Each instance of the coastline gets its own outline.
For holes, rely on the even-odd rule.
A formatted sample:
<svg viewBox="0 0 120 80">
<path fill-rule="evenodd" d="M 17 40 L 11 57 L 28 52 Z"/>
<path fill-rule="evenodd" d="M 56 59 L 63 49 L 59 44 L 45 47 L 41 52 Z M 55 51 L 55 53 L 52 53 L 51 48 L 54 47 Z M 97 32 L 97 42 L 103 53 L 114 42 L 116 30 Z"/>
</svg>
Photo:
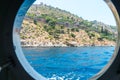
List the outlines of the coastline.
<svg viewBox="0 0 120 80">
<path fill-rule="evenodd" d="M 76 48 L 83 47 L 115 47 L 115 45 L 104 45 L 98 46 L 100 45 L 90 46 L 31 46 L 21 45 L 22 48 L 63 48 L 76 47 Z"/>
<path fill-rule="evenodd" d="M 107 41 L 109 40 L 101 41 L 87 42 L 79 42 L 79 43 L 76 41 L 70 41 L 66 42 L 66 43 L 61 41 L 60 43 L 60 41 L 56 42 L 48 42 L 50 41 L 43 42 L 45 41 L 40 42 L 36 40 L 33 41 L 33 40 L 28 41 L 24 40 L 21 41 L 21 46 L 24 48 L 42 48 L 55 47 L 97 47 L 108 46 L 112 46 L 110 47 L 114 46 L 112 47 L 116 46 L 116 43 L 113 41 Z"/>
</svg>

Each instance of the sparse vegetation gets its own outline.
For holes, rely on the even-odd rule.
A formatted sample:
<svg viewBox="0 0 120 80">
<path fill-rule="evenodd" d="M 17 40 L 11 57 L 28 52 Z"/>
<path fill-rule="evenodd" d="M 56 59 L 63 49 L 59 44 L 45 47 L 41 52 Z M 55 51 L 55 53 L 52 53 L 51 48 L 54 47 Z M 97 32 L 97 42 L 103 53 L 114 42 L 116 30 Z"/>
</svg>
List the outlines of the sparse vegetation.
<svg viewBox="0 0 120 80">
<path fill-rule="evenodd" d="M 30 39 L 31 39 L 30 37 L 32 36 L 32 39 L 41 41 L 45 42 L 44 41 L 48 42 L 53 41 L 53 43 L 56 43 L 56 40 L 60 42 L 61 40 L 63 43 L 67 43 L 65 41 L 73 41 L 80 42 L 77 44 L 83 43 L 79 41 L 82 41 L 89 42 L 88 44 L 93 44 L 90 42 L 98 41 L 105 41 L 103 40 L 112 41 L 116 41 L 116 31 L 117 33 L 115 26 L 106 25 L 106 24 L 96 21 L 91 21 L 85 20 L 81 17 L 78 17 L 78 16 L 71 13 L 67 11 L 59 9 L 60 8 L 55 8 L 51 6 L 49 6 L 45 4 L 40 5 L 34 4 L 29 10 L 26 15 L 25 20 L 23 22 L 23 27 L 21 31 L 20 37 L 25 40 Z M 91 39 L 92 41 L 89 40 Z"/>
</svg>

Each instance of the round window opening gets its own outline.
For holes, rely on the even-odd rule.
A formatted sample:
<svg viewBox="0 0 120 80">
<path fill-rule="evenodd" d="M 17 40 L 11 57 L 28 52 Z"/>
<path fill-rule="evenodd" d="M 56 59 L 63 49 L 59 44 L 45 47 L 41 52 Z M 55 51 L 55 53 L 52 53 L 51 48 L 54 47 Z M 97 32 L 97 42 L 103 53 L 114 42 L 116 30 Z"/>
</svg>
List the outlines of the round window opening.
<svg viewBox="0 0 120 80">
<path fill-rule="evenodd" d="M 90 1 L 86 0 L 73 0 L 66 1 L 64 0 L 38 0 L 34 2 L 34 0 L 25 0 L 25 1 L 18 12 L 14 25 L 13 36 L 13 40 L 16 51 L 16 54 L 20 62 L 24 68 L 34 79 L 39 80 L 47 80 L 45 79 L 52 80 L 87 80 L 96 75 L 99 71 L 106 72 L 104 71 L 108 69 L 102 69 L 106 67 L 108 68 L 110 64 L 109 60 L 113 59 L 112 56 L 116 48 L 117 36 L 117 26 L 113 15 L 111 11 L 111 10 L 115 12 L 116 9 L 114 7 L 111 1 L 95 0 Z M 108 3 L 109 7 L 105 4 Z M 117 17 L 115 17 L 116 19 L 117 21 Z"/>
</svg>

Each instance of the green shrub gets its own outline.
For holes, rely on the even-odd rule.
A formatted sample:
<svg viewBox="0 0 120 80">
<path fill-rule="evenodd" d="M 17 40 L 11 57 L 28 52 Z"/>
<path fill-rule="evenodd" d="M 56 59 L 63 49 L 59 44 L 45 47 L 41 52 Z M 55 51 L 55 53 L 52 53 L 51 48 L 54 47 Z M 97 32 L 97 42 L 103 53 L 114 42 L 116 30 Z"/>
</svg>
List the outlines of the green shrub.
<svg viewBox="0 0 120 80">
<path fill-rule="evenodd" d="M 71 37 L 75 38 L 77 36 L 75 34 L 71 33 Z"/>
<path fill-rule="evenodd" d="M 37 22 L 34 18 L 34 24 L 37 25 Z"/>
<path fill-rule="evenodd" d="M 77 30 L 74 28 L 72 28 L 71 31 L 74 32 Z"/>
</svg>

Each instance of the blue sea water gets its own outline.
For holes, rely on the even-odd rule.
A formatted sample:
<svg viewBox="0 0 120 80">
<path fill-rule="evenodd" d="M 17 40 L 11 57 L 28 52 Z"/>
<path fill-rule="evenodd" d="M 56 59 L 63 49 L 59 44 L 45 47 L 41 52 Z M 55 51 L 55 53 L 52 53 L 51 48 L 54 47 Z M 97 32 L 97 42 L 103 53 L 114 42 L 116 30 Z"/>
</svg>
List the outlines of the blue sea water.
<svg viewBox="0 0 120 80">
<path fill-rule="evenodd" d="M 114 51 L 115 47 L 67 47 L 57 48 L 54 47 L 50 48 L 23 48 L 23 51 L 27 59 L 33 68 L 39 73 L 45 77 L 51 80 L 87 80 L 99 72 L 101 69 L 105 67 L 105 66 L 109 61 L 112 56 L 112 55 Z"/>
</svg>

